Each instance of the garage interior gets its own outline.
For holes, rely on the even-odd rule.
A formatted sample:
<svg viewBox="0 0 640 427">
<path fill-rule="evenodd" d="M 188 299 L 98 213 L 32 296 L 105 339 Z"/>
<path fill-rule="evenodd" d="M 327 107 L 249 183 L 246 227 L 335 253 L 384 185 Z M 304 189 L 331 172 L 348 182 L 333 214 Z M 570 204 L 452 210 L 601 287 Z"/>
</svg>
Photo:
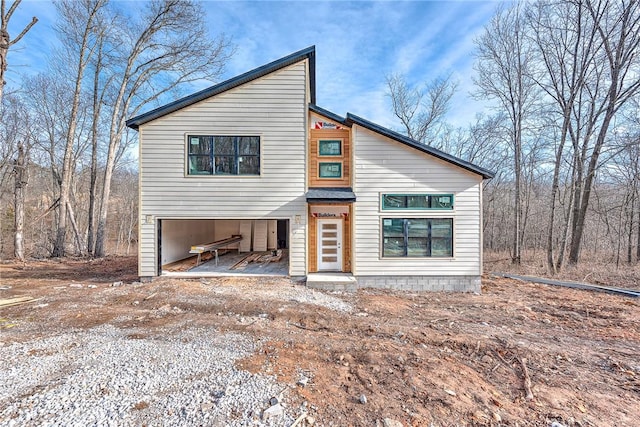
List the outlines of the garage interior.
<svg viewBox="0 0 640 427">
<path fill-rule="evenodd" d="M 158 262 L 161 275 L 173 275 L 187 273 L 202 275 L 289 275 L 288 253 L 289 241 L 289 220 L 285 219 L 163 219 L 158 221 Z"/>
</svg>

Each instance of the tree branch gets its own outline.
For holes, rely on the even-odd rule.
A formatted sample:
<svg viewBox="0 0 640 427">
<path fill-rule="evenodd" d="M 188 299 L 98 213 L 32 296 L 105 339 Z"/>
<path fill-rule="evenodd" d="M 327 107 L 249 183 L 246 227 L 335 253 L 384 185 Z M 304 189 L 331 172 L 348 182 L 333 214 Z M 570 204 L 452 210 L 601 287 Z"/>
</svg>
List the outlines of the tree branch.
<svg viewBox="0 0 640 427">
<path fill-rule="evenodd" d="M 34 16 L 31 21 L 22 31 L 18 36 L 9 42 L 9 46 L 11 46 L 19 42 L 24 35 L 38 22 L 38 19 Z M 13 4 L 15 5 L 17 2 Z"/>
</svg>

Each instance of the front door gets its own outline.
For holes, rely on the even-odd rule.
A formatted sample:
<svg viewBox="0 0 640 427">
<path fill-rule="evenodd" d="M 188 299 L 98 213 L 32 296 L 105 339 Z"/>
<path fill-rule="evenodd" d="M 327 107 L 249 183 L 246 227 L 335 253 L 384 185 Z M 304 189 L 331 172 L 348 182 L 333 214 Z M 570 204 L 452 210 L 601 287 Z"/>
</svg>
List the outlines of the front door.
<svg viewBox="0 0 640 427">
<path fill-rule="evenodd" d="M 318 231 L 317 235 L 318 271 L 342 271 L 343 267 L 342 262 L 342 219 L 318 219 L 317 223 Z"/>
</svg>

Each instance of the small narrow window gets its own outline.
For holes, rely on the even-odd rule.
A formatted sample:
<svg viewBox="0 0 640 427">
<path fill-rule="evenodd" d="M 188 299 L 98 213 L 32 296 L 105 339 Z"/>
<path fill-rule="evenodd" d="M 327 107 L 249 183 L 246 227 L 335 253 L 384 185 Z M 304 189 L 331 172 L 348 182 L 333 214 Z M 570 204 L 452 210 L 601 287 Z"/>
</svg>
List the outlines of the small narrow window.
<svg viewBox="0 0 640 427">
<path fill-rule="evenodd" d="M 342 178 L 342 163 L 338 162 L 319 162 L 319 178 Z"/>
<path fill-rule="evenodd" d="M 453 195 L 449 194 L 442 195 L 426 194 L 382 194 L 382 210 L 428 210 L 432 209 L 449 210 L 453 210 Z"/>
<path fill-rule="evenodd" d="M 342 156 L 342 140 L 319 140 L 318 145 L 319 152 L 319 156 Z"/>
</svg>

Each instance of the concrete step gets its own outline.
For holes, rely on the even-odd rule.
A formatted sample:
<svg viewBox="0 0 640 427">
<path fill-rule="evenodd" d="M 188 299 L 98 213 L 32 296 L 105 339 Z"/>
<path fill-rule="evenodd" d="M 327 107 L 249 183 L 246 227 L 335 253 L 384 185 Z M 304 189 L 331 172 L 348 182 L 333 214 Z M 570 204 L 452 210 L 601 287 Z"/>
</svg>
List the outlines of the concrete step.
<svg viewBox="0 0 640 427">
<path fill-rule="evenodd" d="M 312 288 L 330 291 L 356 291 L 358 287 L 357 279 L 350 273 L 332 272 L 322 272 L 318 273 L 309 273 L 306 280 L 307 286 Z"/>
</svg>

